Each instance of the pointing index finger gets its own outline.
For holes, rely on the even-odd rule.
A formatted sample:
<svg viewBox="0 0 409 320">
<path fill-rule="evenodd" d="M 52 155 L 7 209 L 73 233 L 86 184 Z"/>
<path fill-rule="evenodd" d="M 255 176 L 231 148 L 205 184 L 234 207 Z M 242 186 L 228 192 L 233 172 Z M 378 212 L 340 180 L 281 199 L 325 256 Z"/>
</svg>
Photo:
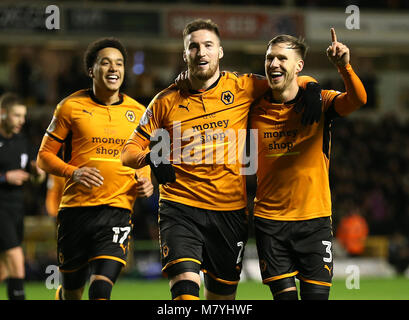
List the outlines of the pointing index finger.
<svg viewBox="0 0 409 320">
<path fill-rule="evenodd" d="M 333 44 L 335 42 L 337 42 L 337 38 L 336 35 L 335 30 L 336 29 L 332 28 L 330 29 L 331 33 L 331 36 Z"/>
</svg>

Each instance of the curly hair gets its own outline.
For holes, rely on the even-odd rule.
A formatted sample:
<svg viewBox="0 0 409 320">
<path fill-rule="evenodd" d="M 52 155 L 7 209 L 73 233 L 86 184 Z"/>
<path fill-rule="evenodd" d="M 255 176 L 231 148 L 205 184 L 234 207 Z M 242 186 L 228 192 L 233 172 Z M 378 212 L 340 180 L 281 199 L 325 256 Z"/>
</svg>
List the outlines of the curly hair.
<svg viewBox="0 0 409 320">
<path fill-rule="evenodd" d="M 118 39 L 111 37 L 107 38 L 102 38 L 95 41 L 90 44 L 87 49 L 84 55 L 84 62 L 85 72 L 88 76 L 89 70 L 94 65 L 99 51 L 106 48 L 116 48 L 121 52 L 124 59 L 124 64 L 126 64 L 127 57 L 127 53 L 126 49 L 122 43 Z"/>
</svg>

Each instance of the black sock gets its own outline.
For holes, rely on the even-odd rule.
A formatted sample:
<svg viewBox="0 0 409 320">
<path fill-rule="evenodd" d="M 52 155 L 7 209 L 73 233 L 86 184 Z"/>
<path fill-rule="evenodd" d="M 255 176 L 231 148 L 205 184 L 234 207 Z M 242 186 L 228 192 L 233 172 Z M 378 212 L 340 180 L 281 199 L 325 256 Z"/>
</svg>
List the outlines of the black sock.
<svg viewBox="0 0 409 320">
<path fill-rule="evenodd" d="M 25 300 L 24 281 L 24 279 L 18 278 L 8 278 L 7 283 L 7 291 L 9 300 Z"/>
<path fill-rule="evenodd" d="M 172 287 L 171 290 L 172 300 L 199 300 L 199 293 L 200 289 L 199 285 L 195 282 L 190 280 L 179 280 L 181 281 L 177 281 Z"/>
<path fill-rule="evenodd" d="M 302 281 L 300 281 L 300 292 L 301 300 L 327 300 L 329 299 L 330 287 L 328 286 L 318 285 L 309 283 Z"/>
<path fill-rule="evenodd" d="M 293 290 L 289 291 L 285 291 L 278 294 L 274 295 L 274 300 L 298 300 L 298 294 L 296 290 Z"/>
<path fill-rule="evenodd" d="M 103 280 L 95 280 L 90 284 L 89 291 L 89 300 L 110 300 L 111 293 L 112 289 L 112 284 L 107 281 Z"/>
</svg>

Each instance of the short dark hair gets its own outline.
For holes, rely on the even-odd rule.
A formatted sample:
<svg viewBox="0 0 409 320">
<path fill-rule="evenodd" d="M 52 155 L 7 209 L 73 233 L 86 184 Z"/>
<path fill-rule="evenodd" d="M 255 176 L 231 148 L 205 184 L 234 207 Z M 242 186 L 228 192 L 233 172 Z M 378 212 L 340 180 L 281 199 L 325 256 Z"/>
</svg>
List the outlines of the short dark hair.
<svg viewBox="0 0 409 320">
<path fill-rule="evenodd" d="M 217 24 L 215 23 L 210 19 L 195 19 L 186 25 L 183 31 L 183 39 L 185 39 L 185 37 L 193 32 L 200 30 L 208 30 L 214 32 L 220 40 L 220 34 L 219 29 Z"/>
<path fill-rule="evenodd" d="M 18 105 L 24 105 L 24 104 L 21 98 L 16 94 L 11 92 L 6 92 L 8 93 L 4 93 L 0 98 L 0 110 L 5 110 L 7 113 L 13 106 Z"/>
<path fill-rule="evenodd" d="M 127 53 L 126 49 L 122 43 L 118 39 L 111 37 L 106 38 L 102 38 L 95 41 L 90 44 L 87 49 L 84 55 L 84 62 L 85 72 L 88 76 L 89 70 L 94 65 L 99 51 L 106 48 L 115 48 L 119 50 L 122 54 L 124 59 L 124 64 L 126 64 L 127 57 Z"/>
<path fill-rule="evenodd" d="M 291 49 L 293 49 L 297 50 L 302 59 L 304 60 L 306 56 L 308 49 L 308 47 L 305 42 L 303 38 L 299 37 L 299 38 L 289 35 L 278 35 L 269 41 L 268 46 L 267 44 L 267 49 L 271 46 L 276 44 L 283 43 L 287 43 L 289 44 Z"/>
</svg>

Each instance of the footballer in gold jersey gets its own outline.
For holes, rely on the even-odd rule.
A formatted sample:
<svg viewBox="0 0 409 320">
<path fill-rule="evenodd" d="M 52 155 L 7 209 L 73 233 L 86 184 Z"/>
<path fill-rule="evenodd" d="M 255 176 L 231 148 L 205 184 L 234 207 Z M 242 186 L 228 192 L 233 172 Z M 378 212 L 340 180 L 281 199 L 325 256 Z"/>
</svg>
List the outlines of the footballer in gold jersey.
<svg viewBox="0 0 409 320">
<path fill-rule="evenodd" d="M 60 102 L 56 107 L 53 118 L 43 139 L 38 155 L 39 166 L 50 174 L 65 177 L 65 183 L 57 219 L 58 227 L 58 241 L 57 246 L 59 267 L 62 274 L 62 288 L 58 289 L 57 298 L 70 299 L 80 299 L 89 274 L 88 267 L 91 268 L 89 299 L 109 299 L 113 285 L 126 261 L 131 228 L 131 215 L 136 197 L 150 196 L 153 191 L 149 167 L 138 170 L 123 166 L 120 160 L 120 153 L 131 132 L 145 110 L 143 106 L 133 99 L 119 91 L 124 78 L 126 55 L 125 47 L 116 39 L 105 38 L 96 41 L 90 45 L 85 55 L 87 73 L 92 78 L 93 88 L 77 91 Z M 61 147 L 65 148 L 62 160 L 57 155 Z"/>
<path fill-rule="evenodd" d="M 301 126 L 298 113 L 293 112 L 294 104 L 302 93 L 297 84 L 297 75 L 303 68 L 306 46 L 303 42 L 291 36 L 281 35 L 271 40 L 266 53 L 265 70 L 271 90 L 256 102 L 252 109 L 250 117 L 250 127 L 257 130 L 258 154 L 257 189 L 254 210 L 257 246 L 263 283 L 269 285 L 275 299 L 290 300 L 298 299 L 294 276 L 299 277 L 301 299 L 328 299 L 333 272 L 332 249 L 331 202 L 329 180 L 329 170 L 331 139 L 330 129 L 334 118 L 348 115 L 366 103 L 366 92 L 360 80 L 353 70 L 349 62 L 349 49 L 336 40 L 335 31 L 332 29 L 333 42 L 326 52 L 329 58 L 336 66 L 345 84 L 346 92 L 342 93 L 332 90 L 320 90 L 322 101 L 322 116 L 319 122 L 310 126 Z"/>
</svg>

